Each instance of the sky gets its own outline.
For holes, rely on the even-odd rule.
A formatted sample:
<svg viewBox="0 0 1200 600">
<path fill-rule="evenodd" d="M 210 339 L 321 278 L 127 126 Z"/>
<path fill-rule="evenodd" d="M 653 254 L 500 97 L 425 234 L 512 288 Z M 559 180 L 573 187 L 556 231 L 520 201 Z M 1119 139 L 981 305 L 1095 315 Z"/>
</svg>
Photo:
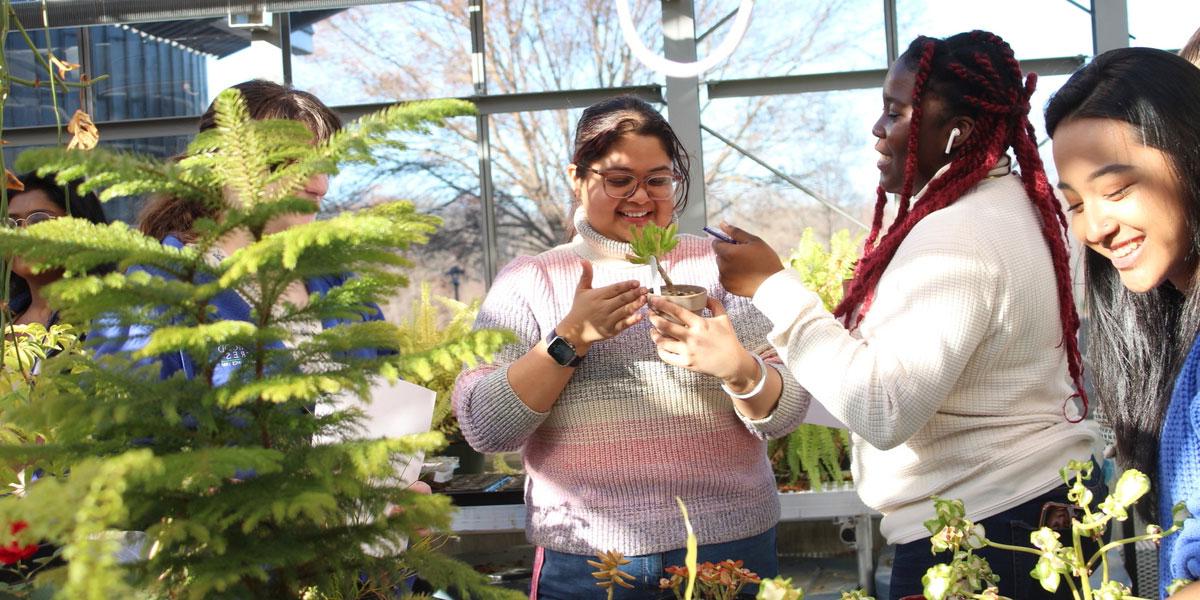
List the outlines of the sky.
<svg viewBox="0 0 1200 600">
<path fill-rule="evenodd" d="M 918 34 L 941 37 L 969 29 L 989 29 L 1007 40 L 1020 58 L 1037 58 L 1088 55 L 1092 54 L 1091 16 L 1076 4 L 1088 5 L 1090 0 L 980 0 L 897 0 L 901 47 Z M 1127 0 L 1131 45 L 1178 49 L 1200 24 L 1200 0 Z M 885 67 L 882 33 L 882 13 L 879 0 L 848 0 L 848 20 L 868 23 L 868 30 L 878 32 L 879 40 L 872 35 L 859 41 L 856 47 L 795 66 L 787 75 Z M 852 136 L 848 175 L 852 181 L 873 181 L 877 176 L 871 129 L 881 107 L 877 89 L 838 94 L 842 124 Z M 255 77 L 282 80 L 280 53 L 277 47 L 258 41 L 248 49 L 221 60 L 210 59 L 208 90 L 211 97 L 230 84 Z M 303 88 L 336 79 L 337 74 L 317 62 L 300 58 L 293 60 L 297 84 Z M 1032 105 L 1031 119 L 1038 133 L 1043 131 L 1041 109 L 1052 93 L 1066 81 L 1066 76 L 1041 77 Z M 337 85 L 319 85 L 325 102 L 334 105 L 370 100 L 348 94 L 338 98 Z M 753 21 L 744 44 L 752 44 L 757 30 L 780 25 L 773 18 L 760 18 Z M 771 8 L 766 3 L 791 1 L 802 19 L 807 5 L 817 0 L 759 0 L 761 15 Z M 395 15 L 399 19 L 404 12 L 393 7 L 369 7 L 378 15 Z M 1055 176 L 1047 144 L 1042 148 L 1052 182 Z M 719 111 L 713 111 L 704 121 L 719 130 Z M 719 6 L 737 9 L 738 0 L 713 0 Z M 749 72 L 723 75 L 729 77 L 786 74 Z M 331 196 L 337 195 L 338 184 L 335 180 Z M 379 52 L 387 52 L 386 45 L 380 45 Z M 869 194 L 873 186 L 863 185 Z M 320 43 L 319 28 L 315 43 Z"/>
</svg>

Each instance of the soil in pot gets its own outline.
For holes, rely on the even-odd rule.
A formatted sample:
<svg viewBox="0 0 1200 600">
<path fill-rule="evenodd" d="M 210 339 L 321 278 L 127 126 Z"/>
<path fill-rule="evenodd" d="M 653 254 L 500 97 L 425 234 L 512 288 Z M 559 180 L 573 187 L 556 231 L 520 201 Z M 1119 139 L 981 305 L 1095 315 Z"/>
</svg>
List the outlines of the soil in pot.
<svg viewBox="0 0 1200 600">
<path fill-rule="evenodd" d="M 661 297 L 686 309 L 698 315 L 701 314 L 707 303 L 707 290 L 699 286 L 678 284 L 663 287 Z M 670 320 L 675 321 L 669 317 L 662 315 Z"/>
</svg>

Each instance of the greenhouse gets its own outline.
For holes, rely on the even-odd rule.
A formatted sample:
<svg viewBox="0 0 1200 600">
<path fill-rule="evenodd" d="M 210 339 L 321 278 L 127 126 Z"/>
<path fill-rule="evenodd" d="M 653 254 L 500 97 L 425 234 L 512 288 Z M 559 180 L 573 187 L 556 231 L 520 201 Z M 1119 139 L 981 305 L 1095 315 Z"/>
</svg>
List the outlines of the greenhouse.
<svg viewBox="0 0 1200 600">
<path fill-rule="evenodd" d="M 109 0 L 0 0 L 0 143 L 3 285 L 0 430 L 0 599 L 659 599 L 866 600 L 1200 598 L 1200 338 L 1200 153 L 1200 4 L 1186 0 Z"/>
</svg>

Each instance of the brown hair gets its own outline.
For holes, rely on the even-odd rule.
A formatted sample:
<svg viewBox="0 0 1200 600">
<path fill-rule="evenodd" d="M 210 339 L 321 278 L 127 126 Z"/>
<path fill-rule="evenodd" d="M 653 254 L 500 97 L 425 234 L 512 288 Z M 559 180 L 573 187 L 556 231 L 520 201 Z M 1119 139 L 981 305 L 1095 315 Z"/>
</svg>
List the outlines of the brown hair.
<svg viewBox="0 0 1200 600">
<path fill-rule="evenodd" d="M 1200 67 L 1200 27 L 1192 35 L 1183 48 L 1179 51 L 1179 55 L 1198 67 Z"/>
<path fill-rule="evenodd" d="M 634 96 L 622 95 L 596 103 L 586 108 L 577 124 L 572 162 L 576 167 L 576 177 L 581 179 L 586 176 L 591 165 L 605 156 L 624 135 L 639 135 L 657 138 L 661 143 L 672 164 L 672 168 L 683 178 L 674 207 L 677 211 L 686 205 L 690 181 L 689 172 L 690 160 L 684 147 L 665 118 L 646 102 Z"/>
<path fill-rule="evenodd" d="M 265 80 L 257 79 L 230 86 L 241 93 L 250 117 L 256 120 L 278 119 L 299 121 L 307 126 L 317 142 L 324 142 L 343 127 L 340 118 L 313 94 Z M 160 240 L 169 235 L 175 235 L 187 243 L 194 241 L 195 235 L 193 228 L 195 221 L 202 218 L 215 218 L 220 216 L 220 208 L 199 202 L 170 196 L 162 196 L 153 199 L 139 215 L 139 228 L 145 234 Z M 200 118 L 199 131 L 215 128 L 215 106 L 211 105 Z"/>
</svg>

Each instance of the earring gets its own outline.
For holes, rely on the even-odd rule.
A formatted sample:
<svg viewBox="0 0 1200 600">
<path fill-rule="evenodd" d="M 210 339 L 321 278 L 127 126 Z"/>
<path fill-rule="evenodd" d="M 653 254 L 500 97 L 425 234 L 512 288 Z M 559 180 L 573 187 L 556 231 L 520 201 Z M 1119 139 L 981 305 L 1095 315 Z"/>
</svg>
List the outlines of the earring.
<svg viewBox="0 0 1200 600">
<path fill-rule="evenodd" d="M 946 146 L 944 153 L 948 156 L 950 154 L 954 140 L 961 134 L 961 130 L 955 126 L 950 133 Z"/>
</svg>

